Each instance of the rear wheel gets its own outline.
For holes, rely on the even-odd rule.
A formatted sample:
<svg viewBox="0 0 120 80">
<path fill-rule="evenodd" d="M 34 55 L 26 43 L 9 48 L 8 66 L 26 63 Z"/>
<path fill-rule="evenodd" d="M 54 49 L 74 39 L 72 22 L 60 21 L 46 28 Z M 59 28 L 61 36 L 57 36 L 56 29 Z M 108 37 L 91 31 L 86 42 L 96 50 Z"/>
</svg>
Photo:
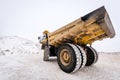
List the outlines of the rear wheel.
<svg viewBox="0 0 120 80">
<path fill-rule="evenodd" d="M 78 47 L 72 44 L 68 44 L 70 43 L 61 45 L 59 49 L 58 50 L 57 55 L 58 59 L 57 57 L 58 63 L 58 64 L 63 71 L 67 73 L 75 72 L 78 71 L 82 64 L 82 57 L 80 52 L 78 48 L 76 48 Z"/>
<path fill-rule="evenodd" d="M 89 66 L 97 62 L 98 58 L 98 55 L 95 49 L 89 46 L 86 46 L 86 50 L 87 60 L 86 66 Z"/>
<path fill-rule="evenodd" d="M 81 54 L 82 58 L 82 66 L 81 64 L 80 69 L 82 69 L 85 65 L 87 61 L 87 56 L 85 51 L 81 46 L 77 45 L 78 48 Z"/>
<path fill-rule="evenodd" d="M 95 64 L 98 60 L 98 53 L 95 49 L 91 47 L 94 53 L 95 59 L 94 58 L 94 63 L 92 64 Z"/>
</svg>

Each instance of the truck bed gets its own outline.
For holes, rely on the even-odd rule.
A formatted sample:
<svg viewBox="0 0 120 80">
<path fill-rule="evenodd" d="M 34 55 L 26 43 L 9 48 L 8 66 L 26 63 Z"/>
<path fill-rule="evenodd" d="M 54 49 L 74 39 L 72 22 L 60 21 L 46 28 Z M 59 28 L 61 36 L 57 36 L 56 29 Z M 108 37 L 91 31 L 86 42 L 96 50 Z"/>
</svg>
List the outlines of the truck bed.
<svg viewBox="0 0 120 80">
<path fill-rule="evenodd" d="M 114 30 L 108 14 L 104 7 L 104 6 L 100 8 L 82 17 L 81 17 L 74 21 L 70 23 L 55 31 L 50 33 L 48 33 L 48 38 L 50 46 L 51 45 L 56 46 L 63 43 L 68 43 L 83 44 L 83 45 L 90 44 L 90 45 L 95 41 L 99 40 L 103 40 L 105 38 L 113 38 L 115 36 L 115 32 Z M 44 43 L 47 41 L 45 40 L 44 40 L 40 43 Z"/>
</svg>

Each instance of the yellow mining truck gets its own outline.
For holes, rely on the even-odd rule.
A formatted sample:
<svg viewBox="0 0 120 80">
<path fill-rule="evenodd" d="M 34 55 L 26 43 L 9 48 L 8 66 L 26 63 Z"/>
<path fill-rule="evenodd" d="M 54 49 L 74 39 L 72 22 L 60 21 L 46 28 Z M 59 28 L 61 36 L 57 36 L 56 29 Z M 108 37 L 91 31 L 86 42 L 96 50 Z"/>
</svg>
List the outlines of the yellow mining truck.
<svg viewBox="0 0 120 80">
<path fill-rule="evenodd" d="M 91 47 L 92 43 L 98 40 L 102 40 L 105 38 L 112 38 L 115 36 L 115 32 L 114 30 L 111 22 L 107 12 L 104 7 L 105 6 L 103 6 L 98 9 L 82 17 L 81 17 L 74 21 L 70 23 L 51 33 L 46 30 L 43 32 L 43 36 L 38 38 L 39 39 L 41 44 L 42 44 L 41 49 L 44 49 L 44 61 L 49 61 L 51 57 L 56 56 L 57 56 L 58 65 L 64 72 L 69 73 L 78 71 L 78 70 L 83 68 L 85 66 L 89 66 L 97 62 L 98 58 L 98 55 L 95 49 Z"/>
</svg>

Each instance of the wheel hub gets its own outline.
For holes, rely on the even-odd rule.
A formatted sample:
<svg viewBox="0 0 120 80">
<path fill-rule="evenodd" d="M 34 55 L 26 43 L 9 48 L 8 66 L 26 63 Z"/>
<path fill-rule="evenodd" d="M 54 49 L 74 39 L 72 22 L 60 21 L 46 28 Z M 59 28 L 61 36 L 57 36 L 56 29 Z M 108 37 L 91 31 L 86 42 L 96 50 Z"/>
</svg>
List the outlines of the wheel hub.
<svg viewBox="0 0 120 80">
<path fill-rule="evenodd" d="M 71 58 L 69 51 L 67 49 L 63 49 L 60 53 L 60 57 L 61 63 L 65 66 L 69 65 L 70 64 Z"/>
</svg>

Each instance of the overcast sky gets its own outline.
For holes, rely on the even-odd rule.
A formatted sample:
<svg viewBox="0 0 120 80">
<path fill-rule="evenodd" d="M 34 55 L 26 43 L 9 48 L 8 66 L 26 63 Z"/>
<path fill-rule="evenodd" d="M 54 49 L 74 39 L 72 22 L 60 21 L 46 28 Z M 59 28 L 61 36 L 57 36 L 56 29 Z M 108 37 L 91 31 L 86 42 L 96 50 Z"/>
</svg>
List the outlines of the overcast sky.
<svg viewBox="0 0 120 80">
<path fill-rule="evenodd" d="M 108 52 L 112 51 L 112 52 L 116 51 L 120 51 L 120 10 L 120 1 L 118 0 L 0 0 L 0 37 L 7 36 L 14 36 L 14 35 L 22 37 L 27 38 L 34 41 L 34 42 L 38 42 L 37 39 L 38 36 L 42 35 L 42 33 L 44 30 L 48 30 L 51 32 L 57 29 L 82 16 L 104 5 L 107 10 L 113 24 L 116 34 L 115 38 L 111 39 L 105 39 L 102 41 L 98 41 L 93 44 L 93 47 L 99 51 L 104 51 Z"/>
</svg>

